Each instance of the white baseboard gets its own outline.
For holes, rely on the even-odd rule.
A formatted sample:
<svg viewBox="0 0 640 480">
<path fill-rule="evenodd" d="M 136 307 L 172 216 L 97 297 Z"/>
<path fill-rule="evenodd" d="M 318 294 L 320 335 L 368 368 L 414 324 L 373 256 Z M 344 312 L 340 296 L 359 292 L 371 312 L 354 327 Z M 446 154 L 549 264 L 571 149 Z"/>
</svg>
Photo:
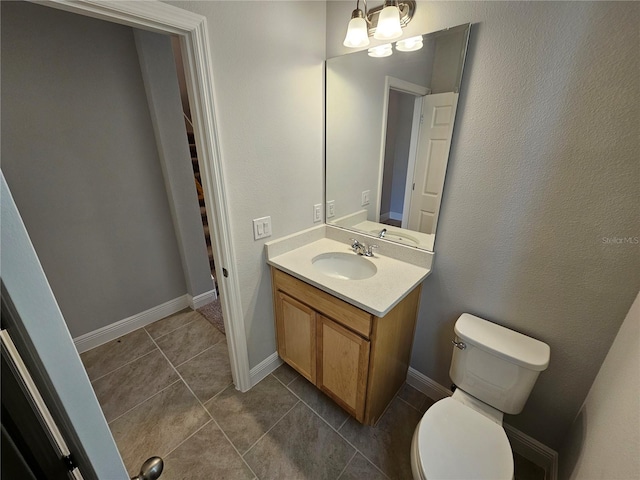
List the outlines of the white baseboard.
<svg viewBox="0 0 640 480">
<path fill-rule="evenodd" d="M 558 458 L 558 453 L 554 450 L 515 428 L 507 424 L 502 424 L 514 451 L 536 464 L 545 468 L 545 480 L 557 480 Z M 408 368 L 407 383 L 423 393 L 433 400 L 437 401 L 452 395 L 452 391 L 412 368 Z"/>
<path fill-rule="evenodd" d="M 214 289 L 194 297 L 190 296 L 192 295 L 187 294 L 188 305 L 194 310 L 202 307 L 208 304 L 217 299 L 217 294 L 215 289 Z"/>
<path fill-rule="evenodd" d="M 250 370 L 251 386 L 252 388 L 254 386 L 262 380 L 280 366 L 283 362 L 278 355 L 276 351 L 274 353 Z"/>
<path fill-rule="evenodd" d="M 147 325 L 179 311 L 190 306 L 189 303 L 188 295 L 184 295 L 132 316 L 75 338 L 73 340 L 78 352 L 82 353 Z"/>
</svg>

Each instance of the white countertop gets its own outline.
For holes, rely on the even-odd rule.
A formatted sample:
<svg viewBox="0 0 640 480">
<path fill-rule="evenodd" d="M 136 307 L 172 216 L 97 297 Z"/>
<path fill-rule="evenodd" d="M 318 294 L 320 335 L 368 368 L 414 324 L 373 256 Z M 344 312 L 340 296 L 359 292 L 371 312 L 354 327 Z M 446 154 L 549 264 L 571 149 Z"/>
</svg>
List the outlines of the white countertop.
<svg viewBox="0 0 640 480">
<path fill-rule="evenodd" d="M 320 238 L 285 253 L 267 258 L 268 264 L 368 312 L 381 318 L 387 313 L 428 276 L 431 269 L 409 263 L 376 253 L 374 257 L 366 257 L 377 267 L 377 273 L 370 278 L 359 280 L 348 280 L 335 278 L 324 275 L 313 266 L 312 259 L 320 254 L 332 252 L 345 252 L 355 255 L 348 244 L 327 238 Z"/>
</svg>

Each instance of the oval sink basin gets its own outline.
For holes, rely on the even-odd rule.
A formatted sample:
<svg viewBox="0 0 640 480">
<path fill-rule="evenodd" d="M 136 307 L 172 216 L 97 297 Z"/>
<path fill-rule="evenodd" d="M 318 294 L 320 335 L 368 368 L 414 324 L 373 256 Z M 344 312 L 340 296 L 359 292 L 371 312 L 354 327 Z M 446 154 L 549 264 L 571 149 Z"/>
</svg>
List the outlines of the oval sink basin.
<svg viewBox="0 0 640 480">
<path fill-rule="evenodd" d="M 376 274 L 377 270 L 376 266 L 369 260 L 355 254 L 339 252 L 331 252 L 318 255 L 312 259 L 313 267 L 323 274 L 333 278 L 352 280 L 360 280 L 369 278 Z"/>
</svg>

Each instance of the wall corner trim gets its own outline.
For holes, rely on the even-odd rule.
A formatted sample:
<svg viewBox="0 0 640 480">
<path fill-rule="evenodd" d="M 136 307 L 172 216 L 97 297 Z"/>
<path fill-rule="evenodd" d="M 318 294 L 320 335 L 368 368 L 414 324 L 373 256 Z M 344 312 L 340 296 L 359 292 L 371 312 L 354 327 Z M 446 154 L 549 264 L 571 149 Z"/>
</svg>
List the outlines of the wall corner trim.
<svg viewBox="0 0 640 480">
<path fill-rule="evenodd" d="M 278 368 L 283 362 L 279 357 L 277 352 L 270 355 L 264 360 L 254 367 L 250 369 L 251 387 L 255 386 L 257 384 L 267 376 Z"/>
<path fill-rule="evenodd" d="M 557 480 L 558 460 L 558 453 L 554 450 L 511 426 L 507 424 L 502 424 L 512 446 L 513 450 L 529 460 L 545 469 L 545 478 L 548 480 Z M 407 383 L 426 395 L 434 401 L 438 401 L 452 395 L 452 391 L 436 382 L 418 371 L 410 367 L 407 376 Z"/>
<path fill-rule="evenodd" d="M 187 299 L 189 307 L 195 310 L 204 306 L 210 303 L 218 298 L 215 288 L 209 291 L 195 296 L 187 295 Z"/>
<path fill-rule="evenodd" d="M 119 321 L 75 338 L 73 340 L 78 353 L 82 353 L 147 325 L 177 312 L 190 306 L 188 295 L 184 295 Z"/>
</svg>

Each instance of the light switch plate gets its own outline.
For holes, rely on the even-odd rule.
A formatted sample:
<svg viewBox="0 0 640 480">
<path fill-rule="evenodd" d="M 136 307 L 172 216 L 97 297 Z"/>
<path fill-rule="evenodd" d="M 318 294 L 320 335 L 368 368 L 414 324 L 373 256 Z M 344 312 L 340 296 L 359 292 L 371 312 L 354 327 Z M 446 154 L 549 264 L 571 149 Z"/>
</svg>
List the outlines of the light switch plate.
<svg viewBox="0 0 640 480">
<path fill-rule="evenodd" d="M 327 201 L 327 206 L 326 210 L 327 214 L 327 218 L 333 218 L 335 215 L 335 201 L 333 200 L 329 201 Z"/>
<path fill-rule="evenodd" d="M 370 190 L 366 190 L 362 192 L 362 200 L 361 205 L 364 206 L 368 205 L 370 202 Z"/>
<path fill-rule="evenodd" d="M 315 204 L 313 208 L 313 222 L 316 223 L 321 221 L 322 219 L 322 205 L 320 204 Z"/>
<path fill-rule="evenodd" d="M 253 222 L 254 240 L 265 238 L 271 236 L 271 216 L 267 216 L 252 220 Z"/>
</svg>

